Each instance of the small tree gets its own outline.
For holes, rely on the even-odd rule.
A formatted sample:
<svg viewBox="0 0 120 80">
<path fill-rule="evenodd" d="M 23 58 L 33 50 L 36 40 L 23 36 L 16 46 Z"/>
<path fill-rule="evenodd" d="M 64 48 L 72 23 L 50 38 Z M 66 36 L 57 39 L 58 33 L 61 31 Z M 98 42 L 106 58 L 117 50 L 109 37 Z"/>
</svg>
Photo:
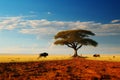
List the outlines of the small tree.
<svg viewBox="0 0 120 80">
<path fill-rule="evenodd" d="M 75 52 L 74 53 L 73 57 L 77 57 L 79 55 L 77 53 L 78 49 L 79 49 L 84 45 L 88 46 L 87 45 L 95 46 L 96 47 L 98 43 L 95 41 L 87 37 L 92 36 L 96 35 L 92 32 L 87 30 L 65 30 L 67 31 L 62 31 L 57 33 L 57 34 L 53 37 L 57 40 L 53 43 L 57 45 L 59 44 L 62 45 L 66 45 L 71 48 L 73 48 Z"/>
</svg>

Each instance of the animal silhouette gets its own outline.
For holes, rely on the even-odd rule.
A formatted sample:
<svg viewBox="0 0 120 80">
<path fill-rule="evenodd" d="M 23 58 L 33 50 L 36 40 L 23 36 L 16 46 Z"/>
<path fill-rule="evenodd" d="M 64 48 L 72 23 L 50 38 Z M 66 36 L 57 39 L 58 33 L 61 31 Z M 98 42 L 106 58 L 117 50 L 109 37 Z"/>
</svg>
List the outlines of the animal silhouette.
<svg viewBox="0 0 120 80">
<path fill-rule="evenodd" d="M 45 57 L 44 58 L 48 56 L 48 53 L 44 52 L 42 53 L 40 53 L 38 59 L 41 57 Z"/>
<path fill-rule="evenodd" d="M 100 57 L 100 55 L 98 54 L 94 54 L 93 57 Z"/>
</svg>

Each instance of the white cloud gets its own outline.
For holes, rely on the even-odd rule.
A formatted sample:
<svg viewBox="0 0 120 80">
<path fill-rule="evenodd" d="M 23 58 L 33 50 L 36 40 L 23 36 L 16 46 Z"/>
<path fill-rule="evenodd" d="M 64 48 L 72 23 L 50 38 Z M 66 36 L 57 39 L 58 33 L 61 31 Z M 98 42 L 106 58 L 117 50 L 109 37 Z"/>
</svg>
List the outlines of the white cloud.
<svg viewBox="0 0 120 80">
<path fill-rule="evenodd" d="M 120 24 L 118 23 L 113 23 L 118 21 L 113 20 L 112 22 L 113 22 L 112 24 L 110 23 L 107 24 L 97 23 L 93 21 L 82 22 L 78 21 L 51 21 L 44 19 L 34 20 L 36 19 L 32 20 L 34 19 L 25 19 L 29 17 L 28 15 L 28 17 L 24 16 L 26 17 L 22 16 L 18 16 L 16 17 L 0 17 L 1 18 L 0 21 L 0 30 L 13 30 L 17 28 L 19 28 L 19 32 L 25 34 L 34 34 L 38 36 L 42 36 L 43 34 L 43 36 L 48 35 L 54 35 L 59 31 L 63 30 L 76 29 L 85 29 L 90 30 L 94 32 L 98 35 L 102 36 L 113 35 L 120 35 Z"/>
<path fill-rule="evenodd" d="M 118 23 L 119 22 L 120 24 L 120 20 L 116 19 L 117 20 L 112 20 L 111 23 Z"/>
<path fill-rule="evenodd" d="M 0 21 L 0 29 L 3 29 L 12 30 L 19 27 L 20 26 L 19 22 L 20 24 L 22 17 L 20 16 L 18 17 L 0 17 L 1 18 Z"/>
<path fill-rule="evenodd" d="M 48 15 L 53 14 L 51 12 L 47 12 Z"/>
</svg>

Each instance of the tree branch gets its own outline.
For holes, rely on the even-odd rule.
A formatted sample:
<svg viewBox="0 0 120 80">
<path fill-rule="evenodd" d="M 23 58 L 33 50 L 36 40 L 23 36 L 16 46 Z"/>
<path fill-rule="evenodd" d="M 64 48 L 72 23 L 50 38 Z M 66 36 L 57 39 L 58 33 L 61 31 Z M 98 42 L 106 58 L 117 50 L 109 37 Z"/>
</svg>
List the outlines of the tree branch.
<svg viewBox="0 0 120 80">
<path fill-rule="evenodd" d="M 69 47 L 72 48 L 74 47 L 70 44 L 65 44 Z"/>
<path fill-rule="evenodd" d="M 72 49 L 73 47 L 76 51 L 77 46 L 75 42 L 72 43 Z"/>
<path fill-rule="evenodd" d="M 82 47 L 82 43 L 81 45 L 77 47 L 77 50 Z"/>
</svg>

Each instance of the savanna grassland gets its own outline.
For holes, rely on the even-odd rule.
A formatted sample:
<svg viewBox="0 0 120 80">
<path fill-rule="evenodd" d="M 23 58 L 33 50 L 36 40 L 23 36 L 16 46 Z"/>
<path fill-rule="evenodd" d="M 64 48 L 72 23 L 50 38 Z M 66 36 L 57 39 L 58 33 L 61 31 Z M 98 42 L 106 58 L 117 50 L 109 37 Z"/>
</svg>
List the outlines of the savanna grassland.
<svg viewBox="0 0 120 80">
<path fill-rule="evenodd" d="M 28 58 L 20 57 L 16 57 L 8 56 L 10 57 L 8 62 L 1 62 L 0 65 L 0 80 L 120 80 L 120 63 L 119 61 L 115 62 L 113 58 L 113 62 L 112 59 L 112 57 L 107 59 L 111 59 L 111 60 L 108 61 L 104 60 L 97 60 L 97 58 L 87 58 L 89 59 L 81 58 L 65 58 L 67 57 L 62 58 L 62 57 L 57 58 L 57 57 L 53 60 L 51 59 L 50 61 L 49 56 L 47 61 L 47 58 L 42 58 L 38 60 L 37 59 L 36 60 L 37 56 L 32 56 L 27 59 Z M 25 61 L 22 60 L 25 59 Z M 93 59 L 95 60 L 90 60 Z M 60 59 L 61 58 L 61 61 Z"/>
</svg>

